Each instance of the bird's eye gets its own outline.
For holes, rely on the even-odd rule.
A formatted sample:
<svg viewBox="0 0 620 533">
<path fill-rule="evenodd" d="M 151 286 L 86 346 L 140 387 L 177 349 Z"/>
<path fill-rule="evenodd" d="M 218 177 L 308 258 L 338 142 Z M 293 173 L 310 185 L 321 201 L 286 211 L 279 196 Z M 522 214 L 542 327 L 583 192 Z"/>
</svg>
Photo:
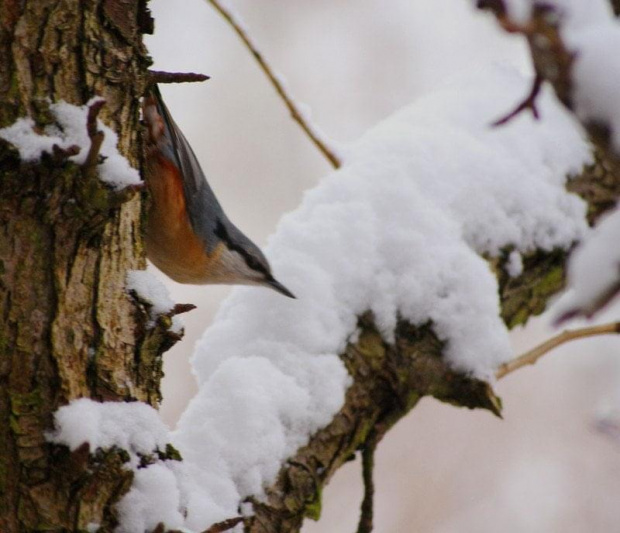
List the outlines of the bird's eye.
<svg viewBox="0 0 620 533">
<path fill-rule="evenodd" d="M 258 270 L 258 271 L 262 270 L 262 266 L 258 260 L 251 256 L 246 257 L 246 262 L 248 266 L 248 267 L 254 270 Z"/>
</svg>

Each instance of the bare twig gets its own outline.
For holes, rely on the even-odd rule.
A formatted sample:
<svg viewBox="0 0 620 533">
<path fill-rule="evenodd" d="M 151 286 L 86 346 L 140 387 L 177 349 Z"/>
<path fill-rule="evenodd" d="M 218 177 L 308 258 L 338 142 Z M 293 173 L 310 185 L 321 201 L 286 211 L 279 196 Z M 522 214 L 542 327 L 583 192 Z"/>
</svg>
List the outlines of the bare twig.
<svg viewBox="0 0 620 533">
<path fill-rule="evenodd" d="M 215 524 L 202 533 L 222 533 L 231 529 L 240 523 L 244 521 L 244 517 L 236 517 L 234 518 L 228 519 L 221 522 Z"/>
<path fill-rule="evenodd" d="M 576 339 L 603 335 L 620 333 L 620 321 L 602 325 L 582 328 L 574 330 L 567 330 L 548 340 L 538 346 L 516 358 L 500 366 L 496 372 L 496 378 L 499 379 L 514 371 L 527 365 L 533 365 L 544 355 L 555 348 L 565 343 Z"/>
<path fill-rule="evenodd" d="M 364 485 L 364 497 L 361 508 L 360 520 L 358 526 L 357 533 L 371 533 L 373 529 L 374 486 L 373 474 L 374 470 L 374 458 L 376 449 L 378 442 L 378 437 L 372 434 L 367 440 L 362 451 L 362 473 Z"/>
<path fill-rule="evenodd" d="M 277 92 L 288 108 L 292 117 L 300 126 L 313 143 L 319 150 L 329 161 L 334 168 L 340 168 L 341 162 L 334 152 L 322 141 L 297 106 L 292 98 L 282 84 L 249 36 L 241 24 L 230 11 L 221 4 L 220 0 L 207 0 L 221 15 L 230 25 L 241 39 L 245 45 L 253 55 L 261 68 Z"/>
<path fill-rule="evenodd" d="M 173 308 L 169 314 L 169 316 L 174 316 L 188 312 L 193 310 L 197 307 L 193 304 L 176 304 Z"/>
<path fill-rule="evenodd" d="M 505 116 L 492 123 L 491 126 L 496 127 L 507 123 L 522 112 L 529 109 L 537 121 L 540 117 L 539 112 L 536 105 L 536 101 L 541 89 L 542 83 L 544 81 L 541 75 L 537 73 L 535 76 L 530 92 L 526 98 L 512 111 Z"/>
<path fill-rule="evenodd" d="M 73 156 L 77 155 L 80 151 L 80 147 L 76 145 L 72 145 L 66 148 L 62 148 L 56 144 L 52 146 L 52 157 L 55 163 L 59 164 L 63 163 L 68 159 Z"/>
<path fill-rule="evenodd" d="M 149 79 L 150 83 L 176 83 L 197 82 L 201 82 L 210 79 L 210 77 L 206 75 L 198 73 L 178 73 L 159 71 L 149 70 Z"/>
</svg>

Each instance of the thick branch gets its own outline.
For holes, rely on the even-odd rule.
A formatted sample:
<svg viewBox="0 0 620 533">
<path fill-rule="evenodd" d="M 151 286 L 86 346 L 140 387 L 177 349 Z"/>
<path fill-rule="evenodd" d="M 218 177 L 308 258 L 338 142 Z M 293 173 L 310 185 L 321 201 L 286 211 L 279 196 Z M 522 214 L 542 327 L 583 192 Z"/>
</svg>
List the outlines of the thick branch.
<svg viewBox="0 0 620 533">
<path fill-rule="evenodd" d="M 371 316 L 363 316 L 359 323 L 361 334 L 355 344 L 350 344 L 341 356 L 354 381 L 347 392 L 344 406 L 329 425 L 312 437 L 308 445 L 297 452 L 282 469 L 276 482 L 267 491 L 267 500 L 254 503 L 255 515 L 246 526 L 251 533 L 265 533 L 273 531 L 298 532 L 305 516 L 316 518 L 320 511 L 320 496 L 322 488 L 337 469 L 357 451 L 369 445 L 375 431 L 385 432 L 412 409 L 422 396 L 432 396 L 445 402 L 470 408 L 484 408 L 496 414 L 500 414 L 501 404 L 487 383 L 468 378 L 451 370 L 442 358 L 442 344 L 433 333 L 431 326 L 417 328 L 403 322 L 397 326 L 395 344 L 387 345 L 376 330 Z M 512 278 L 503 270 L 501 258 L 490 262 L 498 277 L 503 318 L 509 327 L 526 322 L 529 317 L 541 313 L 545 308 L 548 298 L 563 288 L 566 252 L 558 250 L 550 253 L 536 252 L 524 258 L 524 270 L 520 277 Z M 584 170 L 583 174 L 569 183 L 569 188 L 583 197 L 588 202 L 590 221 L 594 221 L 612 205 L 620 192 L 620 178 L 612 170 L 601 151 L 597 151 L 595 164 Z M 363 518 L 367 524 L 368 510 Z"/>
</svg>

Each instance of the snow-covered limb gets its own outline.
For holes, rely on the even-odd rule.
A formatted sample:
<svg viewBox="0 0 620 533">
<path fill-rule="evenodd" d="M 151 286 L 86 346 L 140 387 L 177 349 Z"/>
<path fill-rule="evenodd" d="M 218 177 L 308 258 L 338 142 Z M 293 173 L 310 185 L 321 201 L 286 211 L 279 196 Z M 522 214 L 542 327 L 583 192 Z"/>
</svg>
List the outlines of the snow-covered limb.
<svg viewBox="0 0 620 533">
<path fill-rule="evenodd" d="M 193 363 L 201 389 L 181 419 L 174 440 L 190 468 L 187 526 L 197 529 L 236 513 L 240 501 L 251 497 L 259 524 L 262 513 L 298 524 L 304 514 L 316 514 L 317 490 L 345 457 L 364 443 L 368 429 L 380 423 L 386 429 L 425 393 L 462 405 L 499 410 L 497 400 L 483 379 L 491 379 L 498 365 L 511 357 L 506 328 L 501 320 L 497 278 L 480 255 L 490 257 L 511 275 L 504 276 L 516 284 L 527 272 L 533 252 L 561 255 L 583 236 L 587 228 L 585 202 L 566 191 L 567 175 L 577 174 L 592 158 L 577 125 L 556 102 L 548 89 L 540 93 L 541 122 L 522 115 L 502 129 L 489 128 L 492 119 L 502 114 L 507 96 L 516 98 L 527 89 L 528 81 L 511 70 L 495 67 L 458 80 L 402 110 L 372 130 L 349 150 L 344 166 L 309 192 L 298 210 L 283 218 L 267 249 L 276 272 L 299 296 L 292 302 L 253 288 L 236 288 L 197 347 Z M 280 512 L 292 506 L 284 487 L 296 485 L 295 514 Z M 361 323 L 361 332 L 355 343 L 350 343 Z"/>
<path fill-rule="evenodd" d="M 60 408 L 55 414 L 55 430 L 47 435 L 48 442 L 65 445 L 73 451 L 88 443 L 91 453 L 114 448 L 124 450 L 129 456 L 127 467 L 133 471 L 134 477 L 131 489 L 121 500 L 118 507 L 120 526 L 116 529 L 116 533 L 135 533 L 153 530 L 160 522 L 170 529 L 179 528 L 183 523 L 175 462 L 161 457 L 169 444 L 168 430 L 159 417 L 157 411 L 148 405 L 140 402 L 96 402 L 83 397 Z"/>
<path fill-rule="evenodd" d="M 56 120 L 56 124 L 45 127 L 42 133 L 35 131 L 35 122 L 29 117 L 19 119 L 12 125 L 0 130 L 0 138 L 15 146 L 24 162 L 38 161 L 44 153 L 52 155 L 55 148 L 66 151 L 77 148 L 77 153 L 68 154 L 68 159 L 80 165 L 85 165 L 90 151 L 92 140 L 87 127 L 90 107 L 99 100 L 95 98 L 85 105 L 76 106 L 63 101 L 50 104 L 50 111 Z M 102 181 L 118 190 L 131 186 L 136 186 L 142 183 L 138 171 L 130 166 L 126 158 L 117 151 L 118 135 L 97 119 L 97 127 L 103 134 L 102 144 L 97 152 L 101 154 L 103 160 L 98 166 L 98 174 Z"/>
</svg>

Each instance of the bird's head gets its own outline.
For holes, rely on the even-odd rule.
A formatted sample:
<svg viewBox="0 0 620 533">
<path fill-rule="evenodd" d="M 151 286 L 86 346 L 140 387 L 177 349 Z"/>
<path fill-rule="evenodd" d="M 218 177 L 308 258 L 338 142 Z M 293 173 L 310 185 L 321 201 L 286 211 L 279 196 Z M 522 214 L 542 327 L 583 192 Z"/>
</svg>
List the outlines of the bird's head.
<svg viewBox="0 0 620 533">
<path fill-rule="evenodd" d="M 290 298 L 296 298 L 288 289 L 274 278 L 269 263 L 264 255 L 256 245 L 232 224 L 218 224 L 216 232 L 222 244 L 218 253 L 217 266 L 219 277 L 224 277 L 224 283 L 266 286 Z"/>
</svg>

